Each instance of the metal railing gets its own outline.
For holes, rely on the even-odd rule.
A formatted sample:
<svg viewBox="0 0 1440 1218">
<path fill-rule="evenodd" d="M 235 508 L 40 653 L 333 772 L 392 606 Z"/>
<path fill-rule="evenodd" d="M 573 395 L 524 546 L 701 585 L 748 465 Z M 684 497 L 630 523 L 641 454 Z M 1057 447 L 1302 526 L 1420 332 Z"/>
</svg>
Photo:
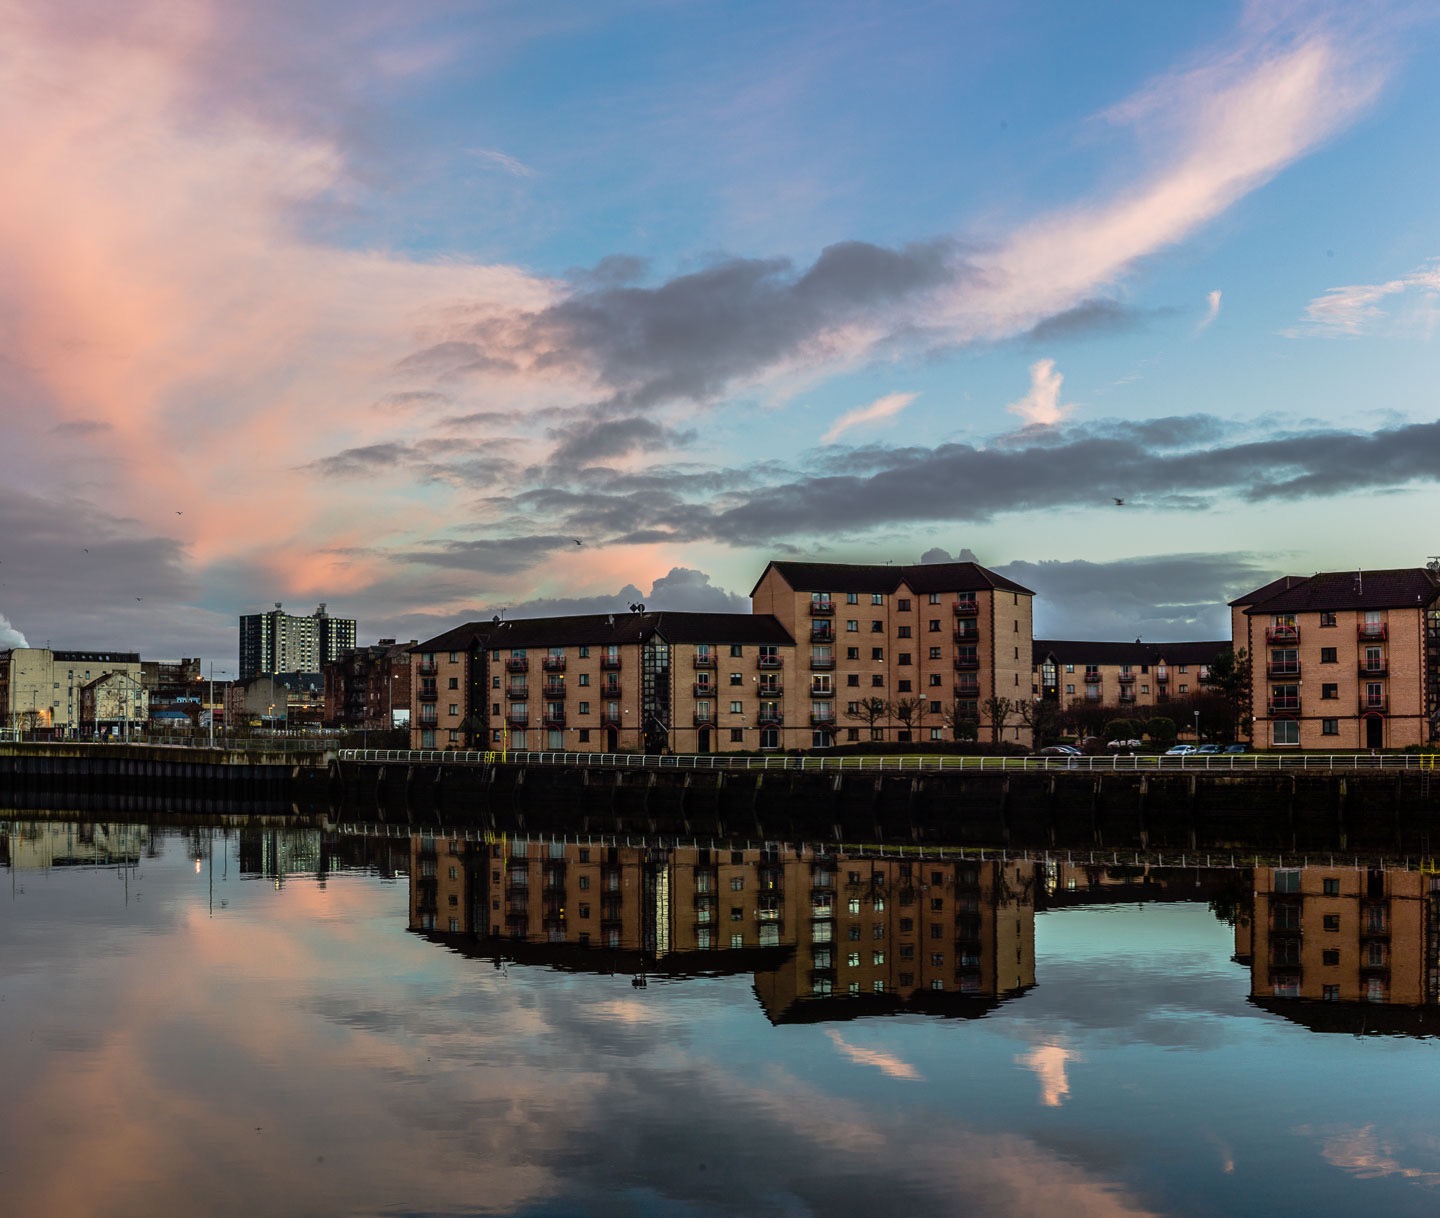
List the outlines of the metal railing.
<svg viewBox="0 0 1440 1218">
<path fill-rule="evenodd" d="M 383 764 L 441 763 L 451 765 L 515 764 L 620 769 L 866 771 L 1048 771 L 1117 773 L 1166 771 L 1240 773 L 1303 770 L 1313 772 L 1371 770 L 1440 771 L 1440 752 L 1424 754 L 1314 754 L 1283 752 L 1236 755 L 1197 755 L 1171 756 L 1147 754 L 1082 757 L 1003 757 L 960 755 L 784 755 L 736 756 L 721 754 L 665 754 L 523 751 L 341 749 L 336 753 L 341 761 Z"/>
</svg>

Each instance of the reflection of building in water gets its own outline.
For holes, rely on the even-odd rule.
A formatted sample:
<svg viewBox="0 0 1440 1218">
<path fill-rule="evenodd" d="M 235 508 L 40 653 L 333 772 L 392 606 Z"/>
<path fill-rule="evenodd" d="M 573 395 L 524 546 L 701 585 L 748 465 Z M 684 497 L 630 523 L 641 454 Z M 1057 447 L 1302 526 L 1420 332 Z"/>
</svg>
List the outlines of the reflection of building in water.
<svg viewBox="0 0 1440 1218">
<path fill-rule="evenodd" d="M 792 1018 L 810 1000 L 868 995 L 877 1009 L 929 1004 L 946 994 L 994 999 L 1022 992 L 1034 984 L 1034 911 L 1036 868 L 1034 863 L 834 855 L 803 847 L 653 847 L 516 839 L 476 842 L 419 835 L 412 839 L 410 928 L 415 931 L 473 935 L 496 946 L 528 944 L 632 953 L 654 972 L 716 972 L 757 966 L 756 991 L 772 1019 Z"/>
<path fill-rule="evenodd" d="M 323 846 L 322 835 L 317 831 L 268 829 L 264 830 L 245 829 L 239 833 L 239 865 L 242 875 L 260 876 L 282 884 L 287 877 L 298 875 L 313 875 L 323 879 L 330 869 L 329 857 Z"/>
<path fill-rule="evenodd" d="M 42 869 L 55 867 L 113 865 L 138 865 L 146 847 L 149 830 L 146 826 L 99 823 L 12 822 L 5 833 L 9 865 L 17 869 Z"/>
<path fill-rule="evenodd" d="M 1248 925 L 1237 925 L 1237 958 L 1251 961 L 1253 998 L 1385 1003 L 1416 1007 L 1440 1001 L 1440 964 L 1437 960 L 1437 911 L 1440 907 L 1440 877 L 1412 871 L 1342 867 L 1256 868 L 1254 874 L 1254 916 Z"/>
</svg>

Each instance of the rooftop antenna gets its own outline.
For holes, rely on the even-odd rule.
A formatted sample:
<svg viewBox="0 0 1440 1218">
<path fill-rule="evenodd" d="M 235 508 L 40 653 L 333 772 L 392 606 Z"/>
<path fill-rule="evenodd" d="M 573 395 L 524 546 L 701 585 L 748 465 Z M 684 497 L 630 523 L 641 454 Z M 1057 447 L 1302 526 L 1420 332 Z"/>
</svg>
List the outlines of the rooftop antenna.
<svg viewBox="0 0 1440 1218">
<path fill-rule="evenodd" d="M 1357 595 L 1363 596 L 1363 570 L 1357 569 L 1355 580 L 1355 591 Z"/>
</svg>

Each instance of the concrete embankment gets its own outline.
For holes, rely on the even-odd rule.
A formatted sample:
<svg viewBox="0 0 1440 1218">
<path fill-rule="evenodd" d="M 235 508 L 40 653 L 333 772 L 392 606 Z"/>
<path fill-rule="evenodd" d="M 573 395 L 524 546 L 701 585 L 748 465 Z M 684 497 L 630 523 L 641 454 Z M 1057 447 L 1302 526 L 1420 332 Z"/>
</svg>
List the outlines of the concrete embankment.
<svg viewBox="0 0 1440 1218">
<path fill-rule="evenodd" d="M 1428 773 L 1408 771 L 1214 773 L 1162 770 L 1150 772 L 994 771 L 959 770 L 916 773 L 795 770 L 743 771 L 573 767 L 550 765 L 334 761 L 330 767 L 326 798 L 333 816 L 435 827 L 466 824 L 514 832 L 744 835 L 787 840 L 831 840 L 1087 849 L 1097 847 L 1428 852 L 1440 843 L 1440 820 Z"/>
<path fill-rule="evenodd" d="M 0 806 L 45 810 L 50 808 L 108 813 L 149 812 L 159 807 L 185 812 L 214 813 L 241 810 L 276 814 L 287 811 L 307 791 L 323 791 L 324 754 L 183 748 L 170 746 L 67 743 L 0 745 Z"/>
</svg>

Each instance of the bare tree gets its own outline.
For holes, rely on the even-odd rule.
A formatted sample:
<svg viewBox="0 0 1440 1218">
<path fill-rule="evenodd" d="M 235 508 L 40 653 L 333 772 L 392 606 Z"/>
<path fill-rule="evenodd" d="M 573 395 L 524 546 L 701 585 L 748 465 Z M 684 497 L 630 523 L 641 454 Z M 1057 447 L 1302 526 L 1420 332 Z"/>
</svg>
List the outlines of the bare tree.
<svg viewBox="0 0 1440 1218">
<path fill-rule="evenodd" d="M 992 734 L 992 743 L 999 744 L 1002 740 L 1004 727 L 1017 708 L 1016 703 L 1006 697 L 992 696 L 982 702 L 982 711 L 988 721 Z"/>
<path fill-rule="evenodd" d="M 955 741 L 972 741 L 978 738 L 978 725 L 974 712 L 968 704 L 957 700 L 948 705 L 942 713 L 942 719 L 945 725 L 950 728 Z"/>
<path fill-rule="evenodd" d="M 921 696 L 899 698 L 892 705 L 893 717 L 900 723 L 903 730 L 909 733 L 912 728 L 918 729 L 922 726 L 927 708 L 926 702 Z M 911 739 L 915 738 L 912 734 Z"/>
<path fill-rule="evenodd" d="M 877 695 L 848 705 L 844 715 L 847 719 L 866 724 L 869 730 L 869 735 L 872 740 L 881 739 L 884 731 L 878 726 L 891 715 L 891 704 Z"/>
</svg>

